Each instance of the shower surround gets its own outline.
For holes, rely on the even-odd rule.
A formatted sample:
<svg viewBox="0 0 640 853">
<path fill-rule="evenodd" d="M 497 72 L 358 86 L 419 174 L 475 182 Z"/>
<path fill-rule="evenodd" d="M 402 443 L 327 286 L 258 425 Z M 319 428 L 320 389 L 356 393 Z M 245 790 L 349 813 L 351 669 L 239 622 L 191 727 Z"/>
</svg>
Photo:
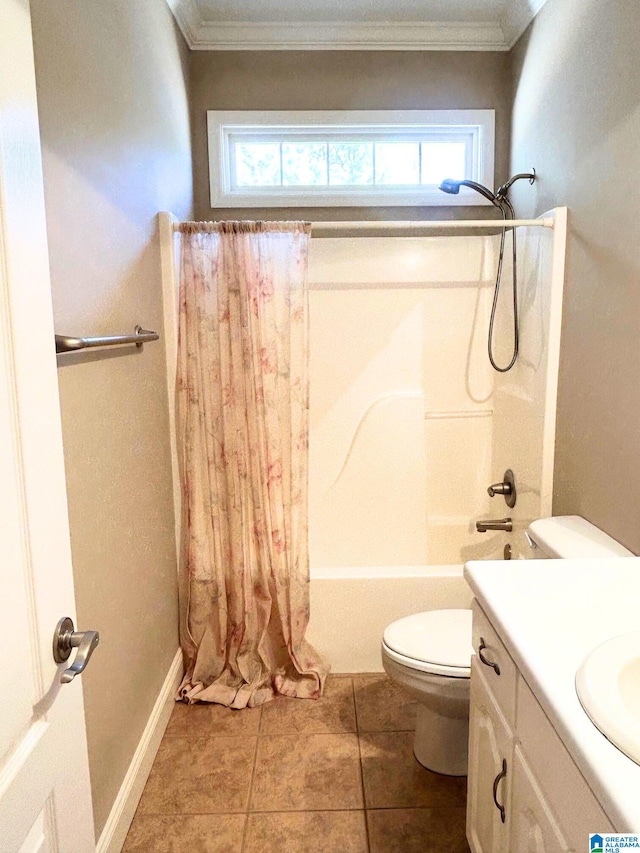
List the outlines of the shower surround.
<svg viewBox="0 0 640 853">
<path fill-rule="evenodd" d="M 488 364 L 486 341 L 499 239 L 497 235 L 409 237 L 312 238 L 309 268 L 310 336 L 310 437 L 309 506 L 311 581 L 311 619 L 307 637 L 338 673 L 381 672 L 380 645 L 383 630 L 390 621 L 423 610 L 469 606 L 472 595 L 461 574 L 464 561 L 500 557 L 505 544 L 510 542 L 515 557 L 529 556 L 523 532 L 532 519 L 551 514 L 557 382 L 567 217 L 566 207 L 544 215 L 555 217 L 555 229 L 522 227 L 518 233 L 520 356 L 511 372 L 497 375 Z M 174 396 L 177 311 L 176 242 L 171 214 L 160 214 L 165 325 L 172 443 L 175 433 Z M 505 270 L 496 331 L 496 356 L 502 364 L 510 349 L 510 269 Z M 500 498 L 489 499 L 486 490 L 509 466 L 516 472 L 519 502 L 509 511 Z M 514 533 L 475 533 L 476 518 L 512 516 Z M 173 455 L 176 515 L 181 515 L 175 449 Z"/>
<path fill-rule="evenodd" d="M 519 228 L 519 256 L 521 352 L 516 366 L 506 375 L 493 372 L 487 357 L 487 336 L 499 240 L 498 236 L 384 237 L 312 240 L 310 258 L 310 468 L 309 501 L 311 580 L 310 640 L 330 658 L 335 672 L 380 671 L 379 647 L 383 629 L 392 620 L 423 610 L 469 606 L 472 596 L 461 574 L 466 560 L 500 558 L 505 544 L 510 543 L 515 556 L 527 556 L 523 531 L 532 519 L 550 514 L 566 213 L 556 210 L 556 229 Z M 503 361 L 511 345 L 511 277 L 507 267 L 501 291 L 496 330 L 496 356 Z M 499 481 L 508 466 L 515 470 L 519 491 L 518 505 L 509 511 L 501 498 L 488 498 L 487 485 Z M 476 518 L 512 516 L 514 533 L 477 534 Z"/>
<path fill-rule="evenodd" d="M 326 239 L 312 241 L 310 255 L 310 554 L 313 568 L 421 565 L 460 562 L 460 547 L 473 548 L 469 520 L 489 510 L 486 487 L 491 470 L 492 400 L 493 376 L 485 354 L 493 265 L 493 237 L 457 237 Z"/>
</svg>

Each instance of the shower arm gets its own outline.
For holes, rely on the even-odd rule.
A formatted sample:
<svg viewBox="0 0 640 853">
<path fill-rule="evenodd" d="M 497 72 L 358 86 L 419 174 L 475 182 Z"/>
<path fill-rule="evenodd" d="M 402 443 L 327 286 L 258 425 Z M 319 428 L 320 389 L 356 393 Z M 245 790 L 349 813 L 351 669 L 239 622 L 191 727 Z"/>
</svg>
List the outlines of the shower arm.
<svg viewBox="0 0 640 853">
<path fill-rule="evenodd" d="M 517 181 L 523 179 L 527 179 L 532 186 L 536 178 L 536 172 L 533 168 L 530 173 L 520 173 L 510 178 L 506 183 L 499 187 L 496 193 L 496 199 L 500 201 L 500 200 L 504 199 L 511 186 Z"/>
</svg>

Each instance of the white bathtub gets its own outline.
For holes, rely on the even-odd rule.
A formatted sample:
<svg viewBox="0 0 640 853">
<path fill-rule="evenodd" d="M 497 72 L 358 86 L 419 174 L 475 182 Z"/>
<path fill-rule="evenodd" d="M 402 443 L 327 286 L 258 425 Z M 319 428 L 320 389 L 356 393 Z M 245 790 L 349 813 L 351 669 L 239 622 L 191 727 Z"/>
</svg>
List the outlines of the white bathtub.
<svg viewBox="0 0 640 853">
<path fill-rule="evenodd" d="M 473 594 L 462 576 L 462 565 L 440 565 L 438 566 L 316 568 L 311 570 L 311 619 L 307 636 L 310 642 L 330 660 L 333 673 L 381 672 L 380 643 L 384 629 L 392 621 L 417 612 L 437 609 L 470 607 Z"/>
</svg>

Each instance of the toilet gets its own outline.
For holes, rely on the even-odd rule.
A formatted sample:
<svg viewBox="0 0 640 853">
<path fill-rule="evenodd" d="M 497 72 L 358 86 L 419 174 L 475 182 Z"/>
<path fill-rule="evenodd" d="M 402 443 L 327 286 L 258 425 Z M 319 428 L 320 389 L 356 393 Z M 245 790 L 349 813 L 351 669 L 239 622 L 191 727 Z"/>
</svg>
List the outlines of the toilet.
<svg viewBox="0 0 640 853">
<path fill-rule="evenodd" d="M 424 767 L 441 774 L 458 776 L 467 774 L 468 750 L 470 667 L 472 653 L 472 614 L 470 609 L 443 609 L 414 614 L 391 623 L 384 631 L 381 650 L 383 666 L 389 677 L 403 687 L 418 703 L 414 750 L 415 757 Z M 578 516 L 563 516 L 537 520 L 530 525 L 526 534 L 531 551 L 531 558 L 546 559 L 633 557 L 632 553 L 595 526 Z"/>
</svg>

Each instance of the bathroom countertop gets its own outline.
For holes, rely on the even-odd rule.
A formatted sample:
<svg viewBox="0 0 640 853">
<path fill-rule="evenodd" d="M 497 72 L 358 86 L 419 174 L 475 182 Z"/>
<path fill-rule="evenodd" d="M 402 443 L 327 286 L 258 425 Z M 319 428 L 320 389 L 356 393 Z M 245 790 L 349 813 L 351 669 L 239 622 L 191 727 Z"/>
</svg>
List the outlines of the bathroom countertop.
<svg viewBox="0 0 640 853">
<path fill-rule="evenodd" d="M 591 722 L 582 707 L 575 691 L 575 673 L 590 651 L 613 636 L 640 629 L 640 558 L 621 559 L 539 560 L 470 562 L 465 565 L 464 574 L 478 600 L 503 640 L 518 667 L 618 832 L 640 832 L 640 767 L 609 742 Z"/>
</svg>

